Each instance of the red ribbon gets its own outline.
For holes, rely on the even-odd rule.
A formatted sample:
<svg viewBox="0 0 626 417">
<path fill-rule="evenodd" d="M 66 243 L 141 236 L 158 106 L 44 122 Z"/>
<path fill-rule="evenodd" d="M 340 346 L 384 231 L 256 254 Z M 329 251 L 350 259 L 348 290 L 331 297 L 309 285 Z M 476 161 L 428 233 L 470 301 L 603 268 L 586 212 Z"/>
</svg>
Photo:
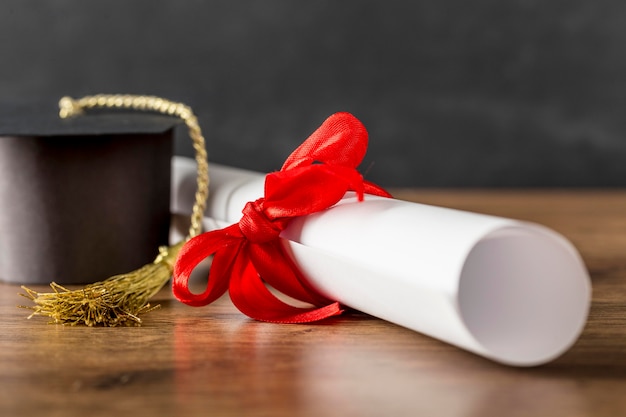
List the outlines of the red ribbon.
<svg viewBox="0 0 626 417">
<path fill-rule="evenodd" d="M 263 321 L 285 323 L 299 323 L 310 322 L 341 314 L 340 304 L 327 299 L 312 288 L 283 249 L 279 236 L 292 218 L 322 211 L 334 205 L 349 191 L 355 191 L 361 202 L 365 193 L 390 197 L 388 193 L 381 188 L 363 179 L 356 169 L 365 155 L 367 147 L 367 131 L 360 121 L 348 113 L 338 113 L 331 116 L 302 144 L 288 157 L 280 171 L 266 175 L 264 197 L 246 204 L 239 222 L 223 229 L 207 232 L 191 239 L 182 248 L 175 265 L 173 276 L 173 291 L 176 298 L 182 302 L 194 306 L 208 305 L 228 290 L 233 304 L 242 312 L 252 318 Z M 192 271 L 202 260 L 214 254 L 206 290 L 199 295 L 189 291 L 188 282 Z M 266 284 L 295 299 L 311 304 L 310 308 L 295 307 L 282 301 L 269 291 Z"/>
</svg>

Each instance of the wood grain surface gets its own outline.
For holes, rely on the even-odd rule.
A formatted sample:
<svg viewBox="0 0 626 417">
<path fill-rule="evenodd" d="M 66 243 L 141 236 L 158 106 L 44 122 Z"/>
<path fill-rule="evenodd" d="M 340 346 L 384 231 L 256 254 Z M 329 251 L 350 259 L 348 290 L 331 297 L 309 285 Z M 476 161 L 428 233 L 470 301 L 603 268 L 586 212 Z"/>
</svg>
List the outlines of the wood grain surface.
<svg viewBox="0 0 626 417">
<path fill-rule="evenodd" d="M 593 302 L 587 326 L 578 342 L 565 354 L 547 365 L 531 368 L 508 368 L 409 330 L 357 312 L 318 324 L 280 325 L 255 322 L 240 314 L 226 297 L 203 309 L 180 305 L 165 289 L 155 299 L 163 308 L 145 316 L 143 327 L 93 328 L 50 325 L 42 318 L 25 319 L 29 312 L 15 307 L 28 302 L 17 295 L 20 290 L 16 285 L 0 284 L 0 416 L 353 416 L 581 416 L 626 416 L 626 199 L 626 190 L 396 190 L 395 197 L 404 199 L 539 222 L 565 235 L 578 247 L 590 271 L 594 287 Z"/>
</svg>

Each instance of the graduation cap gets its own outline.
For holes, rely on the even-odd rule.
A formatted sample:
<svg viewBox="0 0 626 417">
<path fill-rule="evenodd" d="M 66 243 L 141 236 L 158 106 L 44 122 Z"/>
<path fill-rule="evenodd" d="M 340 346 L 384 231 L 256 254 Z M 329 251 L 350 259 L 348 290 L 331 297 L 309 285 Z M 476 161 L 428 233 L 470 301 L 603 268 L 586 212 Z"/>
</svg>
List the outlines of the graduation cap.
<svg viewBox="0 0 626 417">
<path fill-rule="evenodd" d="M 198 168 L 198 190 L 188 238 L 198 234 L 208 192 L 208 171 L 204 139 L 192 110 L 184 104 L 149 96 L 97 95 L 76 100 L 66 97 L 59 102 L 60 110 L 53 106 L 0 106 L 0 229 L 0 279 L 11 283 L 32 284 L 52 283 L 53 293 L 40 293 L 25 287 L 26 297 L 34 301 L 33 314 L 49 316 L 56 322 L 112 325 L 141 322 L 138 315 L 150 309 L 148 301 L 169 279 L 177 252 L 184 241 L 171 247 L 166 246 L 169 237 L 171 160 L 174 127 L 183 120 L 195 145 Z M 62 285 L 90 283 L 83 289 L 70 291 Z"/>
</svg>

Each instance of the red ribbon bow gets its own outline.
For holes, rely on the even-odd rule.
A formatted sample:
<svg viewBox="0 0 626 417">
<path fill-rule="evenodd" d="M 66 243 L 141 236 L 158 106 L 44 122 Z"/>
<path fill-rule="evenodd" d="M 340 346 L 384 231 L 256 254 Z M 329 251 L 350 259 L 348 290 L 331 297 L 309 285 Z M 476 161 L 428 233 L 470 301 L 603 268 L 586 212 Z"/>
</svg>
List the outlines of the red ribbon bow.
<svg viewBox="0 0 626 417">
<path fill-rule="evenodd" d="M 356 169 L 364 157 L 367 147 L 367 131 L 358 119 L 348 113 L 338 113 L 331 116 L 302 144 L 288 157 L 280 171 L 268 174 L 265 180 L 265 196 L 247 204 L 243 210 L 243 216 L 239 222 L 223 229 L 207 232 L 191 239 L 182 248 L 174 268 L 173 291 L 177 299 L 192 306 L 208 305 L 228 290 L 233 303 L 241 312 L 257 320 L 284 323 L 309 323 L 342 313 L 339 303 L 327 299 L 312 288 L 283 249 L 279 236 L 292 218 L 322 211 L 334 205 L 349 191 L 355 191 L 361 202 L 365 193 L 389 197 L 388 193 L 381 188 L 363 179 Z M 200 294 L 191 293 L 187 285 L 192 271 L 203 259 L 214 254 L 206 290 Z M 314 305 L 309 308 L 295 307 L 280 300 L 267 289 L 265 282 L 289 297 Z"/>
</svg>

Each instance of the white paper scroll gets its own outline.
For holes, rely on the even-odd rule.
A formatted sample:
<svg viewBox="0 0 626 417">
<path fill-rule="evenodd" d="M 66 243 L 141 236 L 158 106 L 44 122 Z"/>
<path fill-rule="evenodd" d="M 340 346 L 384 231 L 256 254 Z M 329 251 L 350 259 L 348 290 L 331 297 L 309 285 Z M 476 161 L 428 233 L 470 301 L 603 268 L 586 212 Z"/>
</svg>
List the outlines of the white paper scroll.
<svg viewBox="0 0 626 417">
<path fill-rule="evenodd" d="M 281 235 L 289 252 L 312 285 L 328 297 L 363 312 L 439 339 L 504 364 L 526 366 L 542 364 L 559 356 L 576 341 L 586 322 L 591 296 L 590 280 L 584 264 L 576 250 L 564 237 L 542 226 L 508 219 L 372 196 L 359 203 L 349 192 L 344 199 L 330 210 L 292 220 Z M 213 165 L 210 169 L 210 197 L 206 213 L 205 226 L 208 231 L 239 221 L 244 204 L 263 195 L 264 174 Z M 189 214 L 193 203 L 196 173 L 194 161 L 176 156 L 173 162 L 172 213 Z"/>
</svg>

